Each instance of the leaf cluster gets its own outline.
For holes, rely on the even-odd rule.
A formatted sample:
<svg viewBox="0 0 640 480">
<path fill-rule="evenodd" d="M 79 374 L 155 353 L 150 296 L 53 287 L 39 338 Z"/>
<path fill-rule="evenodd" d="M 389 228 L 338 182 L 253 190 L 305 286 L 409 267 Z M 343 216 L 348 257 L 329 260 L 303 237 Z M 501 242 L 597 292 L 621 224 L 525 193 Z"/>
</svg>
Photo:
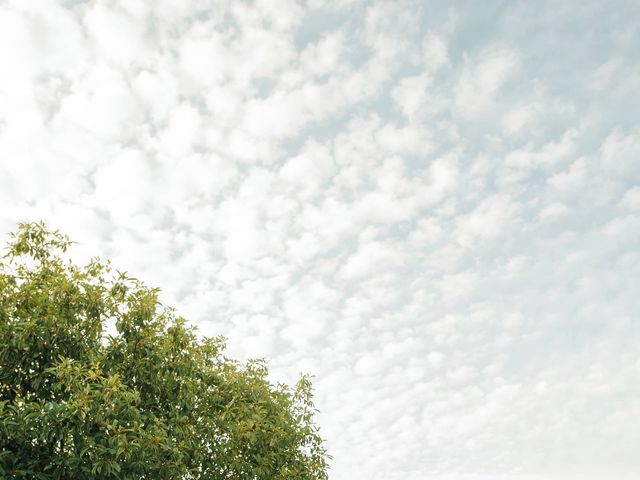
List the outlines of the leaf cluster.
<svg viewBox="0 0 640 480">
<path fill-rule="evenodd" d="M 269 383 L 267 367 L 260 359 L 243 364 L 224 356 L 224 338 L 199 338 L 193 328 L 158 300 L 158 291 L 111 269 L 109 263 L 94 259 L 86 266 L 77 266 L 63 255 L 72 244 L 67 237 L 41 223 L 22 224 L 12 236 L 0 265 L 0 478 L 47 479 L 265 479 L 326 480 L 328 456 L 313 420 L 312 388 L 308 377 L 302 377 L 295 387 Z M 107 335 L 108 325 L 115 326 L 115 334 Z"/>
</svg>

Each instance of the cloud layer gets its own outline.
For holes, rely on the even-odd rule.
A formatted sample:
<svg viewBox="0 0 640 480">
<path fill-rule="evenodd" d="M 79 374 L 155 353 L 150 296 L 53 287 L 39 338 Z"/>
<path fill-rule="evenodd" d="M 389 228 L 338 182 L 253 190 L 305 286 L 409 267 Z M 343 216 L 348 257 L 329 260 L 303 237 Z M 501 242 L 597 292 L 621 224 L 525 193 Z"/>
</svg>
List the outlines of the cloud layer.
<svg viewBox="0 0 640 480">
<path fill-rule="evenodd" d="M 268 357 L 274 379 L 292 381 L 301 370 L 315 374 L 320 425 L 333 457 L 331 479 L 515 479 L 626 478 L 639 470 L 640 366 L 637 288 L 640 283 L 640 69 L 637 55 L 640 19 L 635 3 L 463 2 L 255 1 L 8 1 L 0 4 L 0 233 L 14 230 L 16 222 L 42 219 L 77 239 L 79 259 L 98 254 L 163 290 L 165 299 L 207 334 L 225 334 L 234 355 Z"/>
</svg>

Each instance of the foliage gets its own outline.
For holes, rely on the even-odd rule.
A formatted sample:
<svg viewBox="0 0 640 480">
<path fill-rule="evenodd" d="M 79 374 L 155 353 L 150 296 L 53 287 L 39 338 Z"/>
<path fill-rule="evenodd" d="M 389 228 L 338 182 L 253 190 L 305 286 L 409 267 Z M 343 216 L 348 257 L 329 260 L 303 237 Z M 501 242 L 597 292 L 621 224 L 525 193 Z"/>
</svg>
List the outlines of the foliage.
<svg viewBox="0 0 640 480">
<path fill-rule="evenodd" d="M 65 236 L 40 224 L 21 224 L 8 245 L 7 252 L 0 263 L 0 477 L 32 479 L 296 479 L 327 479 L 327 455 L 314 423 L 310 380 L 303 376 L 294 388 L 268 382 L 266 365 L 260 360 L 241 364 L 224 356 L 224 339 L 199 338 L 173 310 L 158 303 L 158 291 L 120 273 L 112 274 L 109 263 L 94 259 L 87 265 L 79 268 L 64 256 L 71 243 Z M 106 335 L 108 323 L 115 326 L 115 335 Z"/>
</svg>

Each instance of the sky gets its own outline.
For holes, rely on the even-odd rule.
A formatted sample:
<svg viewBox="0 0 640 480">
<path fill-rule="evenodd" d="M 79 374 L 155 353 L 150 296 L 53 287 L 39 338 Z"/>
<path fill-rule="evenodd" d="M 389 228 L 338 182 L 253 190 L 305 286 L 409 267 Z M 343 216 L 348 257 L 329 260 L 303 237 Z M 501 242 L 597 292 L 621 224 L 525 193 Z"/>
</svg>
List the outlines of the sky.
<svg viewBox="0 0 640 480">
<path fill-rule="evenodd" d="M 313 373 L 318 423 L 331 456 L 330 480 L 496 480 L 632 479 L 640 470 L 640 58 L 640 3 L 636 1 L 479 1 L 219 0 L 0 0 L 0 234 L 3 244 L 19 222 L 41 220 L 75 239 L 74 258 L 109 257 L 115 267 L 162 289 L 162 299 L 207 335 L 227 335 L 230 356 L 267 358 L 273 381 L 295 382 L 300 372 Z"/>
</svg>

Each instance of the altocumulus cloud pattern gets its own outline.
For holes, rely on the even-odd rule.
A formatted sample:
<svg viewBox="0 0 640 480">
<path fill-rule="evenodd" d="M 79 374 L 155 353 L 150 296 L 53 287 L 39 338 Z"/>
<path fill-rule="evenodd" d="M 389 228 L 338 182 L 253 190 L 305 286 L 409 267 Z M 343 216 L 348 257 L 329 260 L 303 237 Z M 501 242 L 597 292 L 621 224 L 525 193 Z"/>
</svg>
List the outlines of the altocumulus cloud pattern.
<svg viewBox="0 0 640 480">
<path fill-rule="evenodd" d="M 0 233 L 12 231 L 18 221 L 43 220 L 78 240 L 77 256 L 101 255 L 163 290 L 164 299 L 208 334 L 225 334 L 234 355 L 268 357 L 275 379 L 290 381 L 300 370 L 315 374 L 320 426 L 333 455 L 331 479 L 634 479 L 640 470 L 640 340 L 638 287 L 640 280 L 640 4 L 636 1 L 309 1 L 101 0 L 32 1 L 2 0 L 0 14 Z"/>
</svg>

